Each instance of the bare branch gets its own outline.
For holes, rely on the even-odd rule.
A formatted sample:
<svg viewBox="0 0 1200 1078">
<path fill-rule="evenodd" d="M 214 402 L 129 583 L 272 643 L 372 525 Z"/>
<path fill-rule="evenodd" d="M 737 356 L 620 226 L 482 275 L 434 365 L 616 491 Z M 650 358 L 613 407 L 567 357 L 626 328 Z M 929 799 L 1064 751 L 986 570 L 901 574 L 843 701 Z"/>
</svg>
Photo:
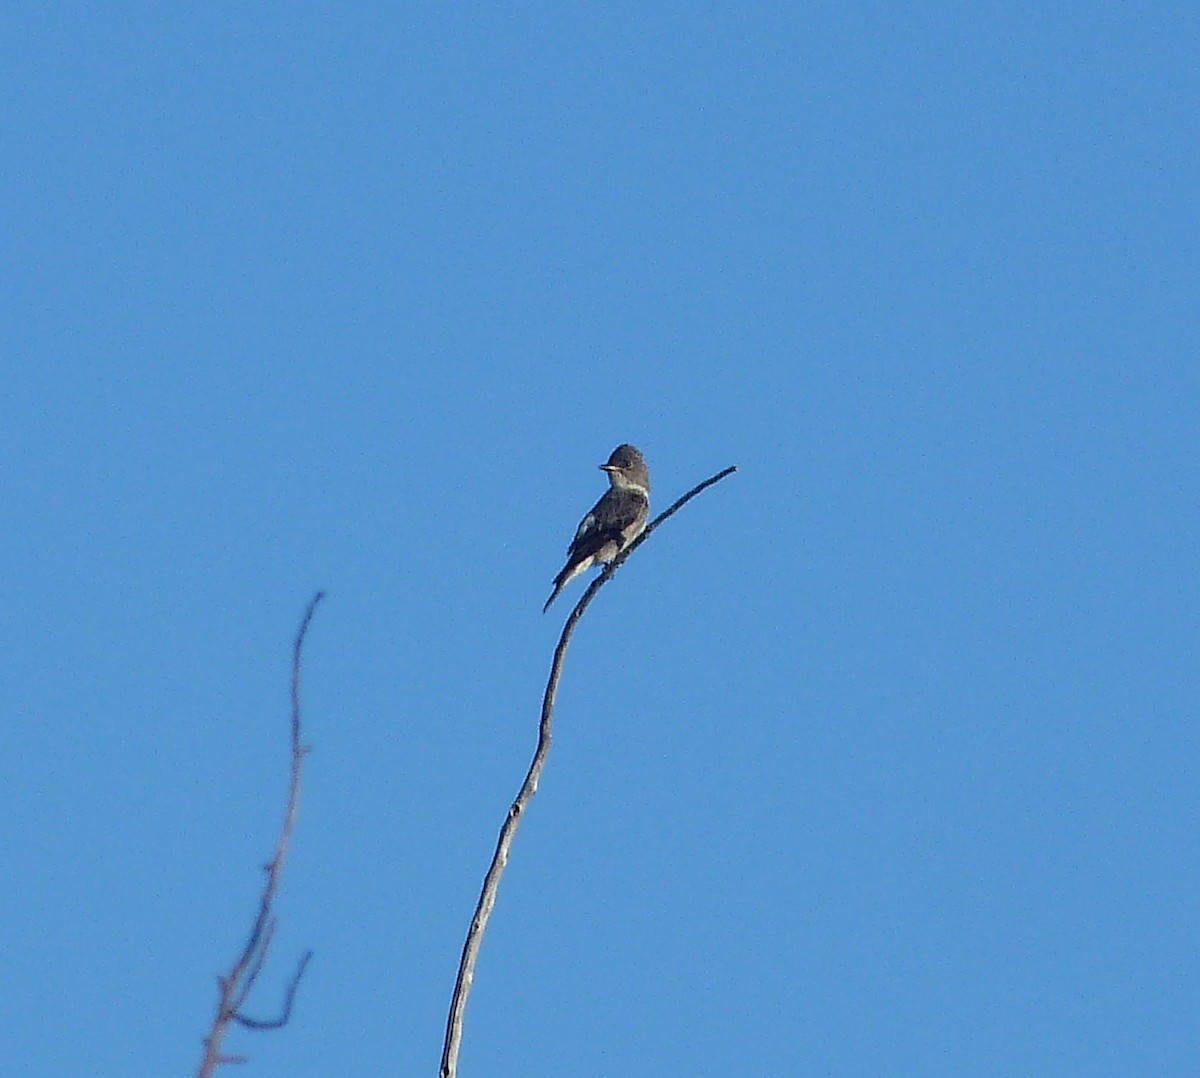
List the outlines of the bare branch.
<svg viewBox="0 0 1200 1078">
<path fill-rule="evenodd" d="M 267 925 L 260 942 L 256 949 L 252 964 L 245 976 L 241 978 L 241 988 L 232 1004 L 232 1008 L 235 1013 L 244 1005 L 258 978 L 265 964 L 266 958 L 274 938 L 277 922 L 273 916 Z"/>
<path fill-rule="evenodd" d="M 281 874 L 297 819 L 302 764 L 308 749 L 301 741 L 301 717 L 300 684 L 302 647 L 317 605 L 325 597 L 322 591 L 314 595 L 304 614 L 294 643 L 291 682 L 291 759 L 289 789 L 282 828 L 271 860 L 265 867 L 266 879 L 255 920 L 245 946 L 228 973 L 218 979 L 219 993 L 218 1005 L 211 1028 L 204 1041 L 205 1050 L 196 1078 L 209 1078 L 218 1067 L 226 1064 L 244 1062 L 245 1057 L 222 1055 L 220 1045 L 230 1023 L 234 1021 L 251 1028 L 278 1028 L 288 1021 L 297 985 L 312 955 L 309 951 L 301 960 L 287 993 L 281 1019 L 274 1022 L 260 1022 L 242 1016 L 239 1012 L 263 967 L 274 935 L 275 926 L 272 912 Z"/>
<path fill-rule="evenodd" d="M 520 819 L 536 790 L 550 750 L 553 711 L 566 650 L 578 622 L 598 591 L 656 528 L 701 492 L 737 470 L 736 466 L 731 466 L 694 487 L 650 523 L 636 540 L 617 556 L 590 584 L 567 619 L 555 651 L 542 706 L 537 747 L 526 776 L 501 828 L 493 858 L 484 879 L 480 895 L 463 948 L 448 1019 L 440 1070 L 440 1078 L 456 1078 L 466 1004 L 473 982 L 481 943 L 494 907 L 500 882 Z"/>
<path fill-rule="evenodd" d="M 265 1020 L 253 1019 L 236 1011 L 233 1016 L 234 1020 L 245 1027 L 258 1030 L 265 1030 L 281 1028 L 289 1021 L 296 991 L 300 980 L 313 953 L 310 949 L 301 958 L 287 990 L 282 1011 L 279 1018 L 271 1020 Z"/>
</svg>

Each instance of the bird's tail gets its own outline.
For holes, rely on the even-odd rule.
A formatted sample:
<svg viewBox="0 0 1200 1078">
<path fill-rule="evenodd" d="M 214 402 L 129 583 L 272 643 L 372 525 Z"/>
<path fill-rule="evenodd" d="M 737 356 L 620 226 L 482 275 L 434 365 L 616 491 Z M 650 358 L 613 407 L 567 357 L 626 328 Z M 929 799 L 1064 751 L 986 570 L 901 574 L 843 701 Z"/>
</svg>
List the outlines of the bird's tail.
<svg viewBox="0 0 1200 1078">
<path fill-rule="evenodd" d="M 584 563 L 573 563 L 570 559 L 554 580 L 553 591 L 543 607 L 543 613 L 546 613 L 551 605 L 565 586 L 587 567 Z"/>
<path fill-rule="evenodd" d="M 554 588 L 550 596 L 544 605 L 542 613 L 546 613 L 565 585 L 566 581 L 556 578 Z"/>
</svg>

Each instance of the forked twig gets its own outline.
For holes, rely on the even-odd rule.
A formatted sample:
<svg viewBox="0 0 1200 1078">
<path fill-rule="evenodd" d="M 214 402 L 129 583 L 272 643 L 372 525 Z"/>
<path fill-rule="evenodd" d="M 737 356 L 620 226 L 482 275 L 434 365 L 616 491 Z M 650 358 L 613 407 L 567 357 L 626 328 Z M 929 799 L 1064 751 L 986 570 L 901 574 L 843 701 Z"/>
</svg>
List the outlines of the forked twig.
<svg viewBox="0 0 1200 1078">
<path fill-rule="evenodd" d="M 281 831 L 271 861 L 265 866 L 266 878 L 256 918 L 245 946 L 228 974 L 218 978 L 219 996 L 218 1005 L 211 1028 L 204 1041 L 205 1050 L 196 1078 L 209 1078 L 219 1066 L 244 1061 L 246 1057 L 221 1055 L 220 1045 L 231 1021 L 255 1029 L 277 1029 L 288 1021 L 298 983 L 312 955 L 310 950 L 301 959 L 286 994 L 285 1002 L 280 1019 L 263 1021 L 246 1017 L 240 1012 L 261 971 L 274 936 L 275 924 L 272 912 L 282 870 L 297 818 L 302 762 L 309 749 L 301 741 L 300 683 L 302 646 L 316 607 L 325 595 L 319 591 L 311 600 L 304 614 L 294 643 L 291 682 L 291 765 L 288 797 Z"/>
<path fill-rule="evenodd" d="M 731 466 L 694 487 L 650 523 L 637 538 L 610 563 L 590 584 L 567 619 L 556 648 L 542 706 L 537 747 L 526 776 L 501 828 L 493 857 L 485 877 L 479 898 L 463 948 L 448 1018 L 440 1070 L 440 1078 L 456 1078 L 466 1003 L 473 981 L 482 938 L 494 907 L 502 874 L 507 863 L 510 848 L 521 817 L 535 793 L 549 752 L 554 705 L 566 650 L 578 622 L 598 591 L 655 529 L 701 492 L 736 471 L 736 466 Z"/>
</svg>

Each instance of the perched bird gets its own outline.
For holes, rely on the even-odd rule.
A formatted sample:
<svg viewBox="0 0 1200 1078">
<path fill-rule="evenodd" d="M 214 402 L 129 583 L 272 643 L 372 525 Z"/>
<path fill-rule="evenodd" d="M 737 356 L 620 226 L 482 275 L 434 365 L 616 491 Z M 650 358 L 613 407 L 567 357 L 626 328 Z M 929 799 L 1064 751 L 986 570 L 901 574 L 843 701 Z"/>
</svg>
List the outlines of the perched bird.
<svg viewBox="0 0 1200 1078">
<path fill-rule="evenodd" d="M 596 564 L 608 564 L 644 530 L 648 518 L 650 482 L 648 470 L 640 451 L 630 444 L 622 444 L 615 449 L 606 463 L 599 466 L 609 476 L 610 488 L 582 520 L 569 547 L 565 566 L 555 579 L 553 592 L 543 608 L 544 614 L 566 584 Z"/>
</svg>

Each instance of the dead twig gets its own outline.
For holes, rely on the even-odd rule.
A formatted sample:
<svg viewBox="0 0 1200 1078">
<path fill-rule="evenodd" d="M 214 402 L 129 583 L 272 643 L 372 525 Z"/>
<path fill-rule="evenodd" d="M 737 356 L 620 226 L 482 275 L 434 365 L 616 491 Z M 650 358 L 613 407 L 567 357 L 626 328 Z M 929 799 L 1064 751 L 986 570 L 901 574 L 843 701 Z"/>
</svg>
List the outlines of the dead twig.
<svg viewBox="0 0 1200 1078">
<path fill-rule="evenodd" d="M 218 978 L 219 998 L 212 1026 L 204 1041 L 205 1050 L 196 1078 L 209 1078 L 221 1065 L 244 1062 L 246 1057 L 222 1055 L 220 1045 L 231 1021 L 252 1029 L 272 1029 L 282 1027 L 289 1019 L 297 986 L 312 955 L 311 950 L 302 957 L 288 989 L 280 1018 L 273 1020 L 256 1020 L 242 1014 L 241 1010 L 264 965 L 276 927 L 273 908 L 283 866 L 297 819 L 302 762 L 309 749 L 301 741 L 300 679 L 302 646 L 315 610 L 325 593 L 319 591 L 311 600 L 304 614 L 294 643 L 291 682 L 291 763 L 289 789 L 282 828 L 271 860 L 265 867 L 266 878 L 256 917 L 245 946 L 228 973 Z"/>
</svg>

